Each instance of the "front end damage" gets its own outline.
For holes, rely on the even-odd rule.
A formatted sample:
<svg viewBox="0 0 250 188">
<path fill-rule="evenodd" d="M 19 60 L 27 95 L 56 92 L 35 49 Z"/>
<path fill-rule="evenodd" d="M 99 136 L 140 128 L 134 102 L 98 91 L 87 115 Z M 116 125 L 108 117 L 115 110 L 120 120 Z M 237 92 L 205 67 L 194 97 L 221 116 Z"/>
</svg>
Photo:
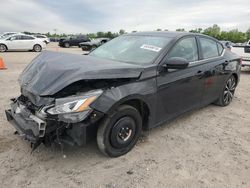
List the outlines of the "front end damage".
<svg viewBox="0 0 250 188">
<path fill-rule="evenodd" d="M 6 110 L 6 115 L 7 119 L 16 129 L 18 134 L 31 142 L 34 149 L 43 142 L 47 146 L 54 142 L 60 143 L 67 143 L 73 145 L 84 145 L 92 136 L 91 132 L 95 133 L 96 126 L 98 122 L 105 114 L 111 105 L 115 102 L 112 96 L 104 97 L 105 100 L 100 103 L 97 99 L 102 97 L 106 91 L 132 81 L 139 78 L 143 70 L 142 66 L 108 60 L 105 60 L 89 56 L 73 55 L 73 54 L 44 51 L 33 60 L 24 70 L 19 78 L 19 82 L 21 90 L 21 96 L 12 100 L 11 109 Z M 96 102 L 98 102 L 98 108 L 90 107 Z M 100 105 L 105 107 L 105 111 L 100 109 Z M 116 94 L 121 97 L 120 91 Z"/>
<path fill-rule="evenodd" d="M 99 91 L 95 92 L 89 92 L 84 94 L 62 98 L 56 99 L 48 105 L 37 106 L 32 103 L 29 98 L 22 95 L 20 97 L 12 99 L 11 108 L 5 111 L 7 119 L 14 127 L 16 129 L 16 133 L 31 143 L 33 150 L 36 149 L 42 142 L 45 146 L 49 146 L 53 143 L 75 145 L 81 146 L 86 144 L 87 140 L 91 138 L 95 132 L 96 127 L 95 124 L 104 114 L 90 108 L 89 105 L 91 101 L 87 100 L 89 99 L 93 100 L 93 99 L 98 97 L 102 93 Z"/>
</svg>

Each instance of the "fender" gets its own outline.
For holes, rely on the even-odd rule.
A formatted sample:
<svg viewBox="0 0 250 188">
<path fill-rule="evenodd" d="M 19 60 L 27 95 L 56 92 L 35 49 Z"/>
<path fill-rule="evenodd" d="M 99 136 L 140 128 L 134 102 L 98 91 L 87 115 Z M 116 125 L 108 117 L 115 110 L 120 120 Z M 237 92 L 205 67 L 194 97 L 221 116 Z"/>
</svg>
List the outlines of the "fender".
<svg viewBox="0 0 250 188">
<path fill-rule="evenodd" d="M 92 108 L 103 113 L 108 114 L 114 110 L 118 106 L 126 102 L 134 99 L 139 100 L 143 102 L 147 105 L 150 110 L 150 115 L 149 119 L 148 126 L 153 125 L 154 121 L 155 121 L 156 105 L 156 97 L 155 93 L 157 92 L 156 82 L 156 78 L 150 78 L 150 79 L 142 81 L 138 81 L 131 83 L 125 84 L 117 87 L 113 87 L 104 91 L 104 92 L 96 101 L 91 104 L 91 108 Z"/>
</svg>

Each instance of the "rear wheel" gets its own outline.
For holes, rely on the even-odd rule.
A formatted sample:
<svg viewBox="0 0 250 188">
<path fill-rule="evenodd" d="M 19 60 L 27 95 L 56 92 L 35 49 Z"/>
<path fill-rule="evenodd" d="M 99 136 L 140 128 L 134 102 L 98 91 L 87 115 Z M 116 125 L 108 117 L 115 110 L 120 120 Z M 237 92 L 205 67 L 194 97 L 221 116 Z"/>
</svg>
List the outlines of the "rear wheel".
<svg viewBox="0 0 250 188">
<path fill-rule="evenodd" d="M 142 121 L 141 116 L 137 109 L 131 106 L 127 105 L 122 105 L 115 110 L 110 116 L 104 119 L 102 123 L 99 127 L 97 133 L 97 143 L 99 148 L 101 152 L 108 156 L 113 157 L 117 157 L 125 154 L 131 150 L 134 146 L 138 140 L 141 134 L 142 126 Z"/>
<path fill-rule="evenodd" d="M 230 104 L 233 98 L 236 87 L 236 80 L 235 76 L 232 75 L 227 81 L 220 96 L 220 97 L 216 103 L 217 104 L 221 106 L 226 106 Z"/>
<path fill-rule="evenodd" d="M 41 52 L 42 48 L 40 45 L 36 44 L 35 46 L 34 44 L 33 51 L 37 52 Z"/>
<path fill-rule="evenodd" d="M 0 44 L 0 52 L 4 52 L 7 51 L 7 47 L 3 44 Z"/>
</svg>

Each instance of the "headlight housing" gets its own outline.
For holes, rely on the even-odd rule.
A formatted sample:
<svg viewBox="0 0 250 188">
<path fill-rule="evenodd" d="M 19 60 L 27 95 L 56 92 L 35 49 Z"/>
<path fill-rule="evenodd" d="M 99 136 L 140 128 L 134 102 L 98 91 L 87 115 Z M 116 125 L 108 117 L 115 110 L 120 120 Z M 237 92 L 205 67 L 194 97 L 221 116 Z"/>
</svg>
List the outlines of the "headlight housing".
<svg viewBox="0 0 250 188">
<path fill-rule="evenodd" d="M 102 90 L 94 90 L 96 91 L 92 91 L 74 96 L 56 99 L 55 104 L 55 106 L 51 107 L 47 107 L 45 111 L 46 112 L 51 115 L 58 115 L 59 120 L 60 118 L 64 121 L 69 122 L 78 122 L 83 120 L 92 110 L 89 105 L 97 99 L 103 92 Z"/>
</svg>

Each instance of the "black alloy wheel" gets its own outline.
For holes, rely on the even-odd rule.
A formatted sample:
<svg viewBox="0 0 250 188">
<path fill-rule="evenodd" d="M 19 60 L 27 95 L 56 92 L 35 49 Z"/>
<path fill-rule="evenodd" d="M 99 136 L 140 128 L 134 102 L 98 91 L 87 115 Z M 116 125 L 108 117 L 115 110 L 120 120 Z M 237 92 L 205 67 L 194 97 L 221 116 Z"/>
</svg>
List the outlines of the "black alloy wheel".
<svg viewBox="0 0 250 188">
<path fill-rule="evenodd" d="M 223 100 L 225 104 L 226 105 L 227 105 L 232 101 L 236 87 L 236 81 L 234 76 L 231 76 L 228 80 L 225 87 L 223 95 Z"/>
<path fill-rule="evenodd" d="M 237 83 L 235 76 L 231 75 L 233 76 L 230 76 L 228 80 L 226 82 L 223 88 L 223 90 L 219 98 L 216 102 L 217 105 L 222 106 L 226 106 L 230 104 L 233 99 Z"/>
</svg>

